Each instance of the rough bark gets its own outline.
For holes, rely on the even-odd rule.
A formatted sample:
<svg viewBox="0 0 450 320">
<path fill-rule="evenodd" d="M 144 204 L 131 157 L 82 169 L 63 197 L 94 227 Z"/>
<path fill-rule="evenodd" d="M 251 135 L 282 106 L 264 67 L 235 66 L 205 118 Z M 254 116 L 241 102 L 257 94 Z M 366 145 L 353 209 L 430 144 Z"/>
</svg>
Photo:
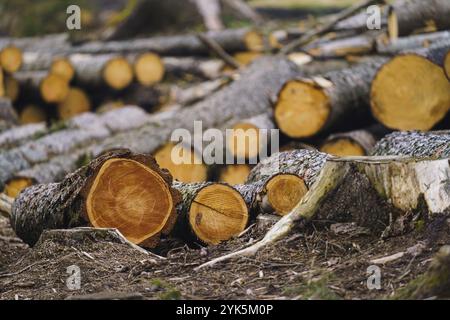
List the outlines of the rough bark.
<svg viewBox="0 0 450 320">
<path fill-rule="evenodd" d="M 213 79 L 217 78 L 222 74 L 222 70 L 224 66 L 223 61 L 216 59 L 201 59 L 194 57 L 164 57 L 163 61 L 166 74 L 168 74 L 176 77 L 183 76 L 188 74 L 196 76 L 201 78 L 208 79 Z"/>
<path fill-rule="evenodd" d="M 47 127 L 45 123 L 38 123 L 36 124 L 32 124 L 24 125 L 12 128 L 1 133 L 0 134 L 0 149 L 4 150 L 11 148 L 20 144 L 39 135 L 45 134 L 47 131 Z"/>
<path fill-rule="evenodd" d="M 350 141 L 358 146 L 365 152 L 361 155 L 366 155 L 370 154 L 376 142 L 376 138 L 370 131 L 366 130 L 355 130 L 353 131 L 333 134 L 328 137 L 322 145 L 321 151 L 327 152 L 323 148 L 328 144 L 336 142 L 342 140 Z"/>
<path fill-rule="evenodd" d="M 207 262 L 196 269 L 213 266 L 217 263 L 245 256 L 253 256 L 261 249 L 287 236 L 295 228 L 304 227 L 311 219 L 325 220 L 332 223 L 339 222 L 354 222 L 378 234 L 382 233 L 400 217 L 413 213 L 412 215 L 421 214 L 431 218 L 450 209 L 450 198 L 447 189 L 450 166 L 448 159 L 438 160 L 420 160 L 409 158 L 348 157 L 329 159 L 322 169 L 315 183 L 306 195 L 290 213 L 279 220 L 265 236 L 262 240 L 246 248 Z"/>
<path fill-rule="evenodd" d="M 426 48 L 432 45 L 441 43 L 443 41 L 450 39 L 450 31 L 442 31 L 438 32 L 422 34 L 399 38 L 393 41 L 387 43 L 383 40 L 377 41 L 376 49 L 377 53 L 384 54 L 397 54 L 403 51 L 409 50 L 413 50 L 422 48 Z"/>
<path fill-rule="evenodd" d="M 39 51 L 61 50 L 70 48 L 69 37 L 69 33 L 63 33 L 59 34 L 52 34 L 40 37 L 34 37 L 12 38 L 0 38 L 0 48 L 10 45 L 12 45 L 24 51 L 32 52 Z"/>
<path fill-rule="evenodd" d="M 72 47 L 68 52 L 97 54 L 106 53 L 123 53 L 152 52 L 164 56 L 183 56 L 208 55 L 210 51 L 195 35 L 181 35 L 177 36 L 162 36 L 121 41 L 92 42 L 82 45 Z M 251 51 L 255 51 L 262 50 L 261 44 L 263 40 L 253 30 L 244 28 L 245 29 L 231 29 L 220 31 L 215 31 L 207 32 L 206 35 L 218 43 L 226 52 Z M 252 32 L 258 40 L 254 43 L 249 43 L 246 39 Z"/>
<path fill-rule="evenodd" d="M 375 35 L 369 34 L 365 34 L 348 38 L 340 39 L 312 44 L 304 48 L 305 51 L 312 56 L 318 58 L 328 58 L 345 57 L 348 55 L 366 55 L 371 53 L 374 51 L 375 41 Z"/>
<path fill-rule="evenodd" d="M 425 132 L 411 131 L 409 132 L 395 132 L 388 135 L 377 143 L 372 151 L 372 155 L 377 156 L 405 156 L 419 158 L 436 158 L 438 159 L 450 157 L 450 131 L 437 131 Z"/>
<path fill-rule="evenodd" d="M 60 183 L 42 184 L 30 187 L 23 191 L 15 201 L 12 208 L 11 219 L 11 224 L 17 235 L 25 242 L 31 245 L 35 244 L 44 229 L 55 229 L 70 228 L 86 226 L 92 223 L 88 218 L 85 205 L 91 185 L 103 164 L 110 159 L 130 159 L 139 162 L 152 170 L 156 173 L 170 186 L 172 182 L 172 177 L 167 172 L 161 171 L 155 161 L 151 156 L 145 155 L 134 154 L 127 150 L 117 150 L 103 155 L 73 173 L 66 176 Z M 178 194 L 169 188 L 173 198 L 177 199 Z"/>
<path fill-rule="evenodd" d="M 394 14 L 398 23 L 393 22 L 389 18 L 388 25 L 388 30 L 392 38 L 396 38 L 396 36 L 406 36 L 420 29 L 432 26 L 438 30 L 445 30 L 450 28 L 450 19 L 447 18 L 450 16 L 450 3 L 446 0 L 431 0 L 427 1 L 419 0 L 398 0 L 390 6 L 388 13 L 391 17 Z M 392 28 L 397 28 L 398 32 L 392 32 Z"/>
</svg>

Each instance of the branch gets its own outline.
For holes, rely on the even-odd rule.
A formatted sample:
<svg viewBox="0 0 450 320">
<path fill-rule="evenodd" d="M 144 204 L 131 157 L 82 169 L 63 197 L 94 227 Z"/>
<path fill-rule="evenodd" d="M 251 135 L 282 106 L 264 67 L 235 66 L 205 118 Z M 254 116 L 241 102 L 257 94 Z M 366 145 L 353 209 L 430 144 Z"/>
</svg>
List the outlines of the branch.
<svg viewBox="0 0 450 320">
<path fill-rule="evenodd" d="M 213 39 L 204 34 L 199 33 L 197 36 L 200 41 L 213 52 L 219 56 L 225 63 L 233 68 L 239 69 L 243 66 L 231 56 Z"/>
<path fill-rule="evenodd" d="M 285 55 L 288 54 L 297 48 L 304 46 L 312 42 L 315 38 L 320 36 L 331 31 L 336 24 L 345 19 L 351 16 L 362 9 L 370 5 L 378 3 L 384 2 L 384 0 L 364 0 L 351 6 L 341 12 L 333 19 L 329 22 L 310 32 L 308 32 L 301 37 L 291 42 L 281 49 L 280 53 Z"/>
</svg>

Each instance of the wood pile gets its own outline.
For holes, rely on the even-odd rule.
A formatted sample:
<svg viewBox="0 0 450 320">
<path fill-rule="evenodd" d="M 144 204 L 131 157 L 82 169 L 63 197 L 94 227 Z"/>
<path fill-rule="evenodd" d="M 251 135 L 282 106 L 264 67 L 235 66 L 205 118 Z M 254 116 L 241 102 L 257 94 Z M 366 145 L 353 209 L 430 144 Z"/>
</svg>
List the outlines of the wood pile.
<svg viewBox="0 0 450 320">
<path fill-rule="evenodd" d="M 11 217 L 12 225 L 18 236 L 31 245 L 35 244 L 43 230 L 86 226 L 116 228 L 131 242 L 150 248 L 156 247 L 161 237 L 172 236 L 204 245 L 214 245 L 237 236 L 262 212 L 287 216 L 280 221 L 283 232 L 268 235 L 262 245 L 276 239 L 296 221 L 309 221 L 333 199 L 346 204 L 347 216 L 332 217 L 338 220 L 351 219 L 380 233 L 391 223 L 385 209 L 397 213 L 417 209 L 421 192 L 426 192 L 429 211 L 449 210 L 449 195 L 440 187 L 425 191 L 422 187 L 436 174 L 448 183 L 448 159 L 450 155 L 449 113 L 450 107 L 450 6 L 448 0 L 433 0 L 431 6 L 422 1 L 398 1 L 382 7 L 381 30 L 367 30 L 364 8 L 382 1 L 365 0 L 306 29 L 299 27 L 265 33 L 253 28 L 217 30 L 204 33 L 124 39 L 122 31 L 116 33 L 113 40 L 71 44 L 67 38 L 56 36 L 39 39 L 5 39 L 0 41 L 0 187 L 5 194 L 0 209 Z M 223 133 L 218 139 L 225 139 L 227 129 L 234 129 L 221 150 L 215 152 L 213 163 L 204 162 L 202 150 L 208 146 L 202 140 L 196 145 L 196 121 L 201 121 L 202 130 L 217 128 Z M 373 203 L 384 193 L 394 200 L 374 206 L 370 217 L 361 213 L 365 207 L 356 195 L 352 195 L 354 203 L 344 196 L 353 180 L 356 186 L 355 193 L 366 193 Z M 397 198 L 401 185 L 395 190 L 384 184 L 397 169 L 405 171 L 405 189 L 413 193 L 402 201 Z M 279 128 L 281 149 L 264 157 L 260 153 L 279 143 L 277 139 L 248 135 L 251 131 L 259 133 Z M 193 138 L 193 143 L 177 144 L 172 138 L 175 129 L 182 129 Z M 174 163 L 172 155 L 181 153 L 186 163 Z M 416 180 L 420 189 L 412 192 Z"/>
</svg>

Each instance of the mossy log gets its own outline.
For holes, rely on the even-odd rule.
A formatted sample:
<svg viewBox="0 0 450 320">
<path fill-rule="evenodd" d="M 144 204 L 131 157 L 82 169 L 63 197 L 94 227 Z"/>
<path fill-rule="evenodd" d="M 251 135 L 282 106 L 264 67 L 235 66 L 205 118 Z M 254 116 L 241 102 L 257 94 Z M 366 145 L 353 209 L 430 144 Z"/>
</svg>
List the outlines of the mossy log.
<svg viewBox="0 0 450 320">
<path fill-rule="evenodd" d="M 228 240 L 237 235 L 244 230 L 247 225 L 249 218 L 248 209 L 244 200 L 239 192 L 229 185 L 211 182 L 187 184 L 175 181 L 173 187 L 182 194 L 182 201 L 177 208 L 179 216 L 172 235 L 182 238 L 189 241 L 199 241 L 206 244 L 216 244 Z"/>
<path fill-rule="evenodd" d="M 162 36 L 121 41 L 90 42 L 79 46 L 72 47 L 70 50 L 74 53 L 86 53 L 90 54 L 113 53 L 117 54 L 143 52 L 152 52 L 164 56 L 186 56 L 207 55 L 211 52 L 198 38 L 194 33 L 189 35 Z M 243 51 L 259 51 L 263 50 L 263 39 L 259 32 L 252 29 L 244 28 L 240 29 L 229 29 L 221 31 L 212 31 L 205 33 L 208 37 L 214 40 L 228 53 Z"/>
<path fill-rule="evenodd" d="M 369 117 L 370 109 L 370 86 L 379 68 L 388 60 L 384 58 L 375 58 L 351 68 L 327 73 L 320 76 L 292 79 L 286 82 L 279 92 L 274 108 L 275 121 L 281 131 L 290 137 L 297 138 L 311 137 L 330 130 L 334 130 L 348 123 L 348 119 L 351 115 L 353 122 L 358 121 L 363 123 L 364 119 Z"/>
<path fill-rule="evenodd" d="M 449 53 L 450 47 L 450 40 L 438 43 L 430 47 L 400 54 L 391 59 L 378 70 L 371 85 L 370 99 L 372 114 L 378 121 L 390 129 L 399 130 L 420 130 L 425 131 L 430 130 L 445 117 L 450 108 L 450 83 L 444 72 L 444 68 L 449 65 L 450 57 Z"/>
<path fill-rule="evenodd" d="M 70 228 L 89 225 L 101 228 L 116 228 L 129 240 L 134 243 L 152 247 L 156 244 L 161 233 L 167 233 L 173 225 L 175 218 L 175 209 L 180 198 L 179 193 L 171 188 L 172 178 L 168 172 L 160 170 L 153 157 L 148 155 L 134 154 L 127 150 L 118 150 L 104 154 L 75 172 L 66 176 L 60 183 L 42 184 L 25 189 L 13 203 L 11 215 L 11 224 L 17 235 L 28 244 L 34 245 L 44 229 L 53 229 Z"/>
<path fill-rule="evenodd" d="M 379 141 L 373 148 L 372 155 L 377 156 L 404 156 L 420 158 L 450 158 L 450 131 L 440 131 L 422 132 L 412 131 L 410 132 L 395 132 L 388 135 Z"/>
<path fill-rule="evenodd" d="M 397 0 L 388 8 L 388 34 L 391 39 L 397 39 L 398 37 L 410 35 L 415 32 L 430 30 L 434 31 L 439 30 L 446 30 L 450 28 L 450 19 L 447 18 L 450 16 L 450 3 L 446 0 L 430 0 L 426 1 L 420 0 Z"/>
</svg>

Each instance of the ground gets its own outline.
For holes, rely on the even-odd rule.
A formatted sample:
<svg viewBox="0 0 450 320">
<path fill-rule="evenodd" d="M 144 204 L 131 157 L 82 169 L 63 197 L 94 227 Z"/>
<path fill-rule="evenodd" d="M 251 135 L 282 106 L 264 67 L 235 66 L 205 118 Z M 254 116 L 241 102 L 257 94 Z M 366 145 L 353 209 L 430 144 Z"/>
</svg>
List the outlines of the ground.
<svg viewBox="0 0 450 320">
<path fill-rule="evenodd" d="M 388 298 L 400 288 L 426 271 L 433 255 L 442 245 L 450 243 L 449 220 L 441 219 L 439 223 L 422 228 L 404 235 L 383 240 L 353 227 L 348 231 L 317 227 L 315 222 L 306 230 L 298 231 L 275 245 L 264 249 L 255 257 L 219 264 L 211 268 L 194 271 L 195 267 L 211 259 L 243 247 L 261 238 L 269 227 L 256 224 L 240 237 L 219 246 L 206 248 L 198 247 L 190 248 L 173 240 L 166 240 L 158 253 L 168 259 L 162 260 L 142 253 L 125 244 L 100 241 L 70 239 L 62 242 L 55 240 L 42 241 L 32 249 L 15 237 L 6 219 L 0 217 L 0 299 L 64 299 L 68 297 L 102 292 L 129 293 L 125 297 L 136 297 L 150 299 L 379 299 Z M 381 290 L 368 290 L 367 285 L 367 268 L 372 264 L 370 260 L 391 255 L 402 251 L 409 252 L 399 259 L 381 266 Z M 67 266 L 76 265 L 81 269 L 81 289 L 73 291 L 69 290 L 66 283 L 68 277 Z"/>
</svg>

